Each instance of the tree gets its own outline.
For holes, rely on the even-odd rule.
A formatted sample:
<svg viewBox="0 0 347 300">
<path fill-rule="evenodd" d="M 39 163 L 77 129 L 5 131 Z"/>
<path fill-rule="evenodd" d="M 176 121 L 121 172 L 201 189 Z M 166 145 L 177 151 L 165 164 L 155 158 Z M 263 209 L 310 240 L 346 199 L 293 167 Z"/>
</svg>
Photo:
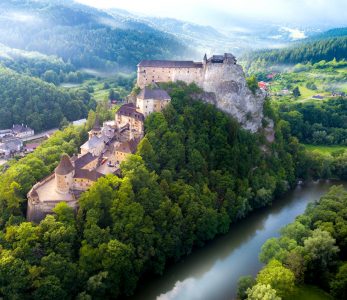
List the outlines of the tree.
<svg viewBox="0 0 347 300">
<path fill-rule="evenodd" d="M 290 295 L 293 292 L 295 279 L 293 272 L 283 266 L 279 261 L 275 260 L 271 260 L 258 274 L 256 280 L 258 284 L 270 285 L 274 289 L 276 290 L 277 294 L 281 297 Z"/>
<path fill-rule="evenodd" d="M 307 238 L 304 242 L 304 250 L 310 261 L 322 270 L 326 270 L 333 262 L 336 257 L 337 253 L 339 252 L 339 248 L 335 244 L 335 239 L 331 237 L 330 233 L 320 229 L 316 229 L 312 232 L 312 236 Z"/>
<path fill-rule="evenodd" d="M 238 299 L 242 300 L 247 298 L 247 293 L 248 289 L 252 289 L 252 288 L 255 283 L 255 279 L 251 276 L 250 275 L 248 276 L 243 276 L 239 278 L 238 282 L 237 295 Z"/>
<path fill-rule="evenodd" d="M 109 92 L 108 99 L 111 100 L 115 100 L 115 93 L 113 89 L 110 89 Z"/>
<path fill-rule="evenodd" d="M 304 251 L 306 258 L 308 262 L 307 271 L 307 276 L 309 281 L 313 281 L 326 286 L 328 279 L 328 274 L 329 270 L 336 262 L 337 253 L 339 252 L 339 248 L 335 244 L 335 239 L 331 237 L 330 233 L 326 231 L 322 231 L 321 229 L 315 229 L 313 232 L 311 237 L 307 238 L 304 242 Z"/>
<path fill-rule="evenodd" d="M 269 239 L 262 245 L 261 252 L 259 255 L 259 260 L 264 263 L 268 263 L 270 260 L 275 259 L 280 261 L 283 262 L 286 257 L 287 256 L 289 251 L 293 250 L 297 245 L 296 241 L 288 238 L 286 237 L 282 237 L 280 238 L 271 238 Z"/>
<path fill-rule="evenodd" d="M 277 296 L 277 292 L 268 284 L 263 284 L 259 283 L 248 289 L 246 293 L 247 293 L 247 299 L 250 300 L 281 300 L 281 298 Z"/>
<path fill-rule="evenodd" d="M 294 97 L 297 98 L 301 96 L 300 89 L 299 91 L 299 87 L 295 87 L 292 92 L 293 92 Z"/>
<path fill-rule="evenodd" d="M 255 75 L 253 75 L 247 78 L 246 79 L 247 84 L 248 88 L 252 91 L 253 94 L 255 94 L 258 88 L 258 83 Z"/>
<path fill-rule="evenodd" d="M 332 293 L 336 299 L 347 299 L 347 262 L 345 262 L 339 267 L 338 272 L 335 277 L 332 281 L 330 285 Z"/>
</svg>

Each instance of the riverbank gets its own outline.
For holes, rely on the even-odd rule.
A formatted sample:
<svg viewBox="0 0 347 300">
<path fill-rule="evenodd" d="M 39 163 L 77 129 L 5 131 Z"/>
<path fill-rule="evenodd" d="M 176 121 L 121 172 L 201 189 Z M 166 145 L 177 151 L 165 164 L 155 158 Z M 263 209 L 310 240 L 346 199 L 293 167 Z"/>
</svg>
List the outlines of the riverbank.
<svg viewBox="0 0 347 300">
<path fill-rule="evenodd" d="M 185 299 L 222 299 L 229 299 L 236 296 L 237 281 L 240 276 L 249 275 L 256 275 L 263 265 L 259 262 L 258 257 L 262 244 L 269 238 L 279 236 L 278 229 L 292 222 L 296 216 L 303 213 L 308 203 L 318 200 L 334 184 L 343 184 L 347 188 L 347 183 L 327 180 L 303 183 L 274 202 L 272 206 L 257 210 L 241 221 L 231 226 L 228 234 L 221 236 L 206 244 L 203 248 L 197 249 L 190 255 L 184 258 L 176 264 L 167 268 L 162 277 L 156 277 L 140 282 L 136 294 L 128 299 L 152 299 L 168 299 L 172 300 Z"/>
</svg>

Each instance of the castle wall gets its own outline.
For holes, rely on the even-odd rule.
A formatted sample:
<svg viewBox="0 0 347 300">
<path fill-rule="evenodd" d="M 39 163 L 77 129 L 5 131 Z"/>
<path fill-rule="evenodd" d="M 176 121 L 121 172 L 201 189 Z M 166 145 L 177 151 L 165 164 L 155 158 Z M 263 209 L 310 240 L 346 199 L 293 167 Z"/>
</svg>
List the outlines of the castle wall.
<svg viewBox="0 0 347 300">
<path fill-rule="evenodd" d="M 28 198 L 27 216 L 27 220 L 33 222 L 38 223 L 43 219 L 44 219 L 46 215 L 51 214 L 56 205 L 62 202 L 63 201 L 47 201 L 43 202 L 35 203 L 29 199 Z M 76 212 L 78 207 L 78 202 L 79 201 L 76 200 L 72 201 L 66 201 L 69 207 L 73 208 Z"/>
<path fill-rule="evenodd" d="M 147 99 L 145 100 L 138 98 L 137 99 L 137 105 L 140 112 L 146 117 L 151 113 L 154 112 L 159 112 L 171 101 L 167 100 Z"/>
<path fill-rule="evenodd" d="M 74 178 L 73 188 L 74 190 L 85 191 L 91 186 L 94 182 L 88 179 L 84 178 Z"/>
<path fill-rule="evenodd" d="M 122 152 L 120 151 L 116 151 L 115 154 L 115 161 L 120 164 L 121 163 L 131 154 L 129 153 Z"/>
<path fill-rule="evenodd" d="M 203 80 L 204 68 L 198 67 L 185 68 L 163 67 L 138 67 L 137 79 L 137 83 L 140 88 L 144 88 L 145 86 L 149 85 L 153 82 L 168 82 L 183 81 L 187 83 L 191 83 L 196 82 L 199 86 L 202 80 Z"/>
</svg>

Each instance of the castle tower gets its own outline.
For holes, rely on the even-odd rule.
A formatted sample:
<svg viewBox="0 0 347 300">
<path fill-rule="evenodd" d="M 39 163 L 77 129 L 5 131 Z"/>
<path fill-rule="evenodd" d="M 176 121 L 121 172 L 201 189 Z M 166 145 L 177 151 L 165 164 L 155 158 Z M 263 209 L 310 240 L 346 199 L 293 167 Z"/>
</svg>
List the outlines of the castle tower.
<svg viewBox="0 0 347 300">
<path fill-rule="evenodd" d="M 207 57 L 206 52 L 203 58 L 203 64 L 206 65 L 207 63 Z"/>
<path fill-rule="evenodd" d="M 90 139 L 94 136 L 100 136 L 101 134 L 101 128 L 98 115 L 96 115 L 95 121 L 93 127 L 89 132 L 89 139 Z"/>
<path fill-rule="evenodd" d="M 59 164 L 56 168 L 55 171 L 55 179 L 56 191 L 59 193 L 63 194 L 67 194 L 72 186 L 73 184 L 74 171 L 74 167 L 68 155 L 64 154 L 66 155 L 63 155 Z"/>
</svg>

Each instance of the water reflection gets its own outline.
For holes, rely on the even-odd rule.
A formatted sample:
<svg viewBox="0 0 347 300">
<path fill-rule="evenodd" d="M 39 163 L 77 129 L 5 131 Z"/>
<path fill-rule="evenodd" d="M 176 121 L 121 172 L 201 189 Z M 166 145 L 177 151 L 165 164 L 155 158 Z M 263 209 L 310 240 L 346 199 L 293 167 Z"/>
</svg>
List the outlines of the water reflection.
<svg viewBox="0 0 347 300">
<path fill-rule="evenodd" d="M 175 265 L 168 268 L 162 277 L 153 278 L 148 282 L 141 283 L 136 294 L 132 299 L 143 299 L 176 300 L 187 299 L 191 300 L 200 299 L 229 299 L 235 296 L 237 281 L 240 276 L 250 274 L 255 275 L 262 266 L 258 259 L 261 246 L 269 237 L 278 236 L 278 230 L 285 225 L 293 221 L 297 215 L 303 213 L 307 204 L 318 199 L 328 190 L 330 186 L 340 182 L 324 182 L 320 181 L 301 185 L 281 199 L 277 200 L 272 206 L 258 211 L 239 223 L 232 226 L 228 234 L 219 238 L 199 249 Z"/>
</svg>

